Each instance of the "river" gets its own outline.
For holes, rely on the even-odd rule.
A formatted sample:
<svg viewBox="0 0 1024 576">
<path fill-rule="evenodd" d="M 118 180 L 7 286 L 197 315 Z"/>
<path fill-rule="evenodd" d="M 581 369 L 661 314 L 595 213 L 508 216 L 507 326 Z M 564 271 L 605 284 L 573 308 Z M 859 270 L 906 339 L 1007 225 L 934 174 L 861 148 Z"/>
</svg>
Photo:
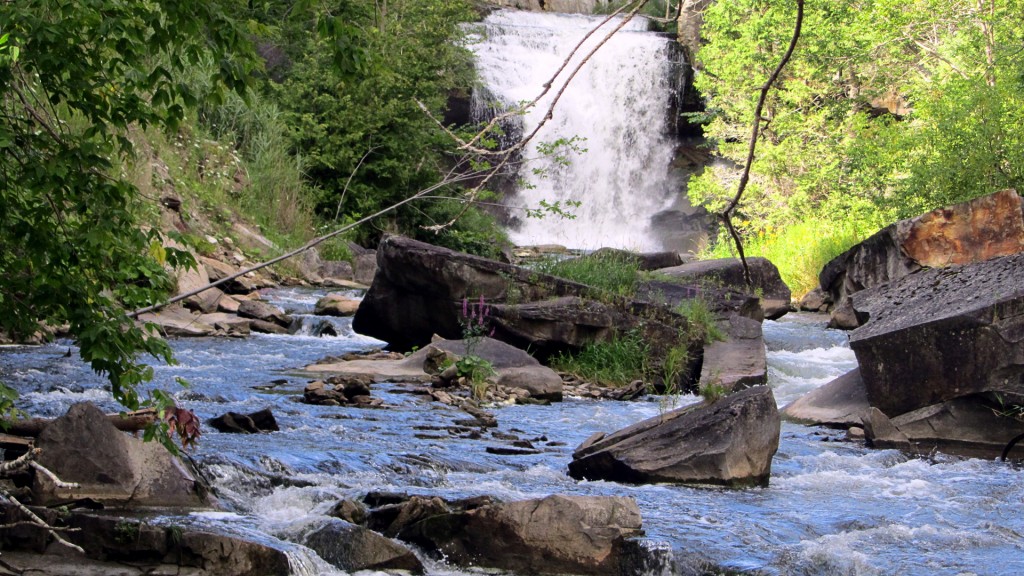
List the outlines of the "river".
<svg viewBox="0 0 1024 576">
<path fill-rule="evenodd" d="M 373 393 L 389 406 L 382 409 L 311 406 L 297 401 L 308 378 L 294 370 L 325 356 L 370 349 L 381 343 L 352 333 L 349 320 L 333 318 L 338 337 L 254 335 L 244 339 L 180 339 L 172 342 L 179 365 L 156 367 L 156 385 L 174 390 L 178 401 L 204 419 L 229 411 L 250 412 L 271 406 L 282 431 L 257 436 L 224 434 L 206 427 L 193 457 L 214 485 L 225 510 L 172 519 L 247 536 L 288 550 L 295 575 L 340 574 L 298 543 L 304 530 L 320 522 L 336 500 L 381 490 L 456 497 L 487 494 L 504 499 L 532 498 L 553 493 L 632 496 L 639 503 L 650 547 L 673 559 L 651 574 L 689 574 L 704 562 L 753 573 L 788 575 L 978 574 L 1005 575 L 1024 573 L 1024 476 L 1019 467 L 997 462 L 937 455 L 916 459 L 891 450 L 869 450 L 860 443 L 844 442 L 842 432 L 784 423 L 769 487 L 739 491 L 708 487 L 628 486 L 605 482 L 578 482 L 565 475 L 573 448 L 595 431 L 612 431 L 671 407 L 699 401 L 691 396 L 622 402 L 570 398 L 550 406 L 494 407 L 500 431 L 535 440 L 542 454 L 506 457 L 484 451 L 502 442 L 488 435 L 476 440 L 447 435 L 445 428 L 465 414 L 403 391 L 402 384 L 376 384 Z M 110 411 L 116 408 L 102 381 L 79 360 L 72 342 L 61 341 L 41 347 L 0 347 L 0 378 L 22 392 L 21 407 L 33 415 L 58 416 L 74 402 L 89 400 Z M 793 314 L 765 325 L 771 383 L 780 406 L 852 368 L 855 362 L 844 333 L 824 329 L 822 317 Z M 285 288 L 267 296 L 296 314 L 309 314 L 318 292 Z M 429 575 L 465 574 L 437 562 L 430 562 Z M 175 376 L 189 380 L 191 388 L 176 388 Z"/>
</svg>

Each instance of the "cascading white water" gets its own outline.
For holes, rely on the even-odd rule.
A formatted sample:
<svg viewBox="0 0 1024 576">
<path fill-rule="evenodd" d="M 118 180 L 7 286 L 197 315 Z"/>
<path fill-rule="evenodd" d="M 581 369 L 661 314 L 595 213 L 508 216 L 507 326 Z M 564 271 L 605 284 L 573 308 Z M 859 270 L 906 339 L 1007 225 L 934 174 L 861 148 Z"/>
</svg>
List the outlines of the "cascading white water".
<svg viewBox="0 0 1024 576">
<path fill-rule="evenodd" d="M 515 210 L 523 225 L 510 233 L 517 244 L 559 243 L 576 248 L 613 247 L 644 250 L 661 250 L 661 244 L 649 228 L 653 214 L 670 207 L 679 189 L 669 176 L 674 147 L 668 124 L 673 91 L 674 50 L 671 41 L 647 30 L 649 22 L 637 17 L 605 43 L 567 85 L 550 118 L 523 154 L 526 161 L 518 175 L 524 183 L 507 203 L 518 209 L 539 207 L 542 202 L 580 202 L 575 219 L 565 220 L 556 217 L 530 218 Z M 603 17 L 501 10 L 488 15 L 478 42 L 473 44 L 479 71 L 490 93 L 507 106 L 535 99 L 587 32 L 599 24 Z M 619 21 L 612 21 L 593 34 L 554 82 L 550 91 L 523 116 L 524 133 L 529 135 L 548 113 L 549 106 L 576 66 Z M 540 153 L 538 145 L 576 137 L 586 153 L 568 156 L 568 165 Z"/>
</svg>

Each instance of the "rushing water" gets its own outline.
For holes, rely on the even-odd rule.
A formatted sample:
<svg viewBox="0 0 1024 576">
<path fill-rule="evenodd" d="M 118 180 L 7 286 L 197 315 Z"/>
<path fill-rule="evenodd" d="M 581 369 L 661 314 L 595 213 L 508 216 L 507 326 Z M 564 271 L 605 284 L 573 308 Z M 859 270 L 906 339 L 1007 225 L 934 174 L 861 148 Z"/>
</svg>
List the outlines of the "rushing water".
<svg viewBox="0 0 1024 576">
<path fill-rule="evenodd" d="M 651 549 L 673 550 L 680 575 L 705 560 L 734 569 L 782 575 L 985 574 L 1024 574 L 1024 476 L 1019 469 L 997 462 L 947 457 L 909 458 L 897 452 L 869 450 L 857 443 L 842 442 L 839 432 L 784 423 L 769 488 L 738 491 L 715 488 L 621 485 L 605 482 L 578 482 L 565 475 L 573 448 L 594 432 L 615 430 L 668 408 L 659 398 L 623 402 L 571 399 L 548 406 L 495 407 L 500 431 L 533 440 L 544 452 L 528 456 L 499 456 L 484 451 L 502 442 L 489 436 L 476 440 L 449 436 L 444 429 L 463 413 L 402 392 L 400 384 L 375 385 L 374 393 L 390 406 L 380 410 L 313 406 L 296 402 L 307 379 L 294 370 L 325 355 L 368 349 L 379 343 L 352 333 L 347 320 L 335 320 L 339 337 L 255 335 L 245 339 L 183 339 L 172 342 L 180 365 L 157 367 L 157 383 L 170 388 L 176 375 L 190 380 L 192 388 L 175 393 L 180 402 L 205 419 L 229 411 L 248 412 L 271 406 L 282 431 L 258 436 L 223 434 L 206 428 L 194 457 L 214 484 L 226 511 L 196 514 L 173 521 L 201 525 L 263 541 L 288 550 L 295 575 L 340 574 L 298 543 L 305 531 L 321 522 L 336 499 L 385 490 L 455 497 L 488 494 L 505 499 L 531 498 L 555 493 L 633 496 L 639 503 Z M 817 317 L 793 315 L 765 324 L 771 383 L 781 406 L 851 368 L 855 363 L 843 333 L 826 330 Z M 57 416 L 73 402 L 88 400 L 116 409 L 101 382 L 74 356 L 64 357 L 71 344 L 65 342 L 39 347 L 0 348 L 0 378 L 21 390 L 23 408 L 34 414 Z M 270 296 L 298 313 L 307 313 L 317 294 L 289 289 Z M 431 575 L 464 574 L 434 561 L 427 566 Z M 678 404 L 697 401 L 683 396 Z"/>
<path fill-rule="evenodd" d="M 527 161 L 519 175 L 523 183 L 510 205 L 537 209 L 542 202 L 580 202 L 575 218 L 551 226 L 551 219 L 522 218 L 522 225 L 511 234 L 517 244 L 557 243 L 576 248 L 617 247 L 652 251 L 662 247 L 650 229 L 651 216 L 672 206 L 679 188 L 672 183 L 669 170 L 674 150 L 669 123 L 679 61 L 671 41 L 647 30 L 648 22 L 638 17 L 617 33 L 591 57 L 570 82 L 572 71 L 619 21 L 611 21 L 584 43 L 544 97 L 522 117 L 524 134 L 532 133 L 545 117 L 563 85 L 569 82 L 548 120 L 523 154 Z M 583 38 L 604 17 L 502 10 L 489 14 L 472 48 L 476 54 L 479 72 L 489 92 L 506 106 L 534 100 Z M 541 152 L 543 145 L 572 137 L 585 154 L 567 153 L 563 147 L 554 156 Z"/>
</svg>

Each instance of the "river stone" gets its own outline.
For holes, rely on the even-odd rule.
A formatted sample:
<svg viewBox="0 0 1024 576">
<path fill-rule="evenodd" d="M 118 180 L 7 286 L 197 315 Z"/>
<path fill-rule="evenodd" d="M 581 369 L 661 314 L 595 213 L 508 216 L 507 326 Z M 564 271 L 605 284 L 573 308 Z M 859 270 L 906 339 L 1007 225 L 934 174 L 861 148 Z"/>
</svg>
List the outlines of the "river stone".
<svg viewBox="0 0 1024 576">
<path fill-rule="evenodd" d="M 244 317 L 271 323 L 287 329 L 291 324 L 292 318 L 286 314 L 279 308 L 261 300 L 250 300 L 242 300 L 239 305 L 238 315 Z"/>
<path fill-rule="evenodd" d="M 375 252 L 371 252 L 355 255 L 352 260 L 353 272 L 352 279 L 356 282 L 363 285 L 371 285 L 376 275 L 378 264 L 378 258 Z"/>
<path fill-rule="evenodd" d="M 656 270 L 658 274 L 666 275 L 705 288 L 730 288 L 745 292 L 750 292 L 744 280 L 742 262 L 736 258 L 725 258 L 690 262 L 683 265 Z M 776 319 L 787 313 L 791 306 L 791 291 L 782 279 L 776 266 L 767 259 L 760 257 L 746 258 L 754 290 L 761 291 L 761 305 L 766 319 Z"/>
<path fill-rule="evenodd" d="M 1005 190 L 956 205 L 938 209 L 888 226 L 848 250 L 828 263 L 819 274 L 820 286 L 835 304 L 841 303 L 846 297 L 862 290 L 878 286 L 910 274 L 924 267 L 942 267 L 953 264 L 966 264 L 1009 255 L 1024 251 L 1024 200 L 1013 190 Z"/>
<path fill-rule="evenodd" d="M 739 487 L 768 484 L 772 459 L 778 448 L 781 423 L 772 390 L 766 386 L 756 386 L 725 397 L 712 404 L 700 404 L 675 410 L 638 423 L 577 448 L 569 465 L 569 475 L 578 479 L 601 480 L 635 483 L 681 483 L 714 484 Z"/>
<path fill-rule="evenodd" d="M 217 431 L 228 433 L 254 433 L 278 431 L 279 427 L 269 407 L 246 415 L 234 412 L 229 412 L 211 419 L 206 422 Z"/>
<path fill-rule="evenodd" d="M 422 563 L 409 548 L 366 528 L 340 520 L 335 519 L 309 532 L 303 539 L 303 544 L 313 550 L 323 559 L 332 565 L 347 572 L 355 572 L 364 570 L 381 571 L 401 570 L 421 575 L 424 571 Z"/>
<path fill-rule="evenodd" d="M 250 334 L 251 322 L 249 319 L 242 318 L 237 315 L 221 312 L 209 313 L 199 316 L 198 321 L 211 326 L 229 336 L 245 336 Z"/>
<path fill-rule="evenodd" d="M 35 441 L 41 453 L 37 461 L 66 482 L 77 482 L 81 487 L 70 491 L 58 488 L 44 475 L 36 473 L 32 497 L 36 503 L 45 504 L 87 498 L 111 505 L 128 506 L 202 506 L 207 503 L 199 494 L 200 487 L 190 472 L 159 443 L 142 441 L 119 431 L 97 407 L 90 403 L 80 403 L 72 406 L 67 413 L 47 426 Z"/>
<path fill-rule="evenodd" d="M 199 316 L 178 305 L 170 305 L 158 311 L 139 315 L 138 320 L 142 322 L 155 324 L 161 333 L 167 336 L 190 337 L 210 336 L 216 331 L 215 327 L 199 320 Z"/>
<path fill-rule="evenodd" d="M 872 409 L 864 418 L 866 438 L 875 448 L 893 448 L 925 455 L 938 451 L 968 457 L 997 459 L 1007 444 L 1015 437 L 1024 433 L 1024 421 L 1002 414 L 1007 408 L 984 397 L 964 397 L 925 407 L 890 419 L 877 409 Z"/>
<path fill-rule="evenodd" d="M 635 501 L 627 497 L 578 496 L 552 495 L 545 498 L 487 505 L 460 512 L 431 516 L 413 525 L 402 533 L 401 537 L 428 550 L 441 554 L 448 562 L 461 566 L 493 568 L 517 573 L 540 574 L 619 574 L 625 539 L 641 534 L 641 517 Z"/>
<path fill-rule="evenodd" d="M 865 414 L 870 407 L 859 369 L 855 369 L 834 380 L 805 394 L 782 409 L 781 413 L 784 419 L 803 424 L 843 428 L 860 425 Z"/>
<path fill-rule="evenodd" d="M 901 278 L 891 283 L 854 294 L 851 302 L 857 314 L 869 320 L 851 334 L 850 345 L 856 355 L 870 404 L 891 417 L 956 398 L 985 392 L 999 394 L 1009 403 L 1024 403 L 1024 252 L 978 263 L 926 270 Z"/>
<path fill-rule="evenodd" d="M 326 295 L 318 300 L 315 305 L 314 310 L 314 315 L 345 317 L 354 315 L 358 309 L 361 300 L 336 293 L 332 293 Z"/>
</svg>

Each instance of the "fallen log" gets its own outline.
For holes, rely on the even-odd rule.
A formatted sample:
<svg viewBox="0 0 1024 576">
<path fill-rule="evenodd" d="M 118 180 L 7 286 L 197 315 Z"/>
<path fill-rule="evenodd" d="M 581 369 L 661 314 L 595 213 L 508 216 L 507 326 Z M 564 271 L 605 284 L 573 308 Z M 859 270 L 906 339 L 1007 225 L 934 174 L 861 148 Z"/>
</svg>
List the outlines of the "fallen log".
<svg viewBox="0 0 1024 576">
<path fill-rule="evenodd" d="M 148 426 L 156 421 L 156 412 L 152 410 L 141 410 L 122 414 L 106 414 L 108 420 L 119 430 L 127 432 L 138 432 L 143 430 Z M 31 418 L 27 419 L 10 421 L 5 432 L 10 435 L 25 437 L 37 437 L 55 418 Z"/>
</svg>

